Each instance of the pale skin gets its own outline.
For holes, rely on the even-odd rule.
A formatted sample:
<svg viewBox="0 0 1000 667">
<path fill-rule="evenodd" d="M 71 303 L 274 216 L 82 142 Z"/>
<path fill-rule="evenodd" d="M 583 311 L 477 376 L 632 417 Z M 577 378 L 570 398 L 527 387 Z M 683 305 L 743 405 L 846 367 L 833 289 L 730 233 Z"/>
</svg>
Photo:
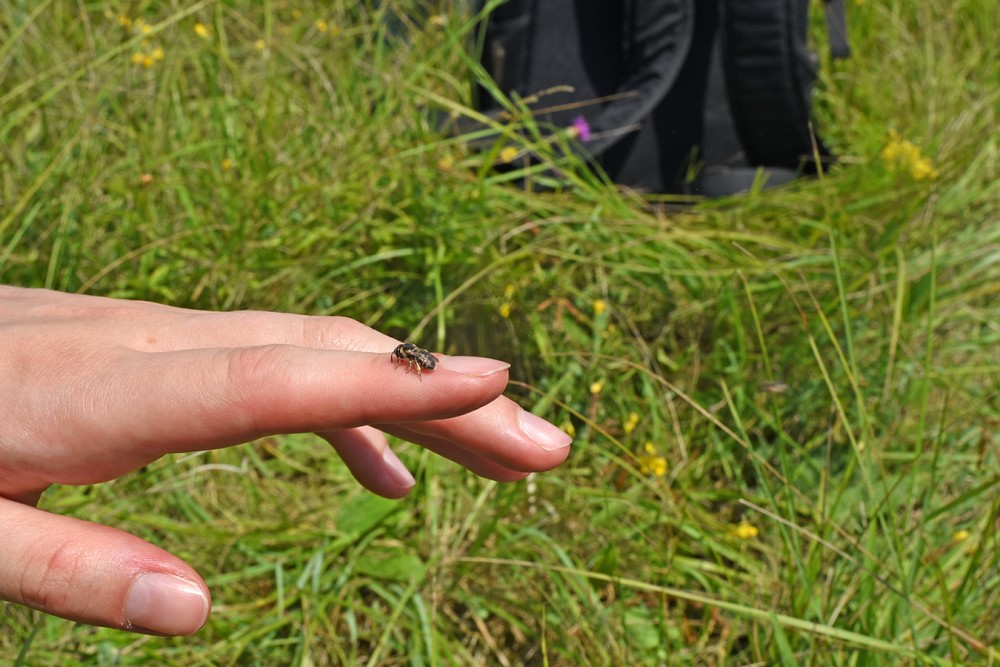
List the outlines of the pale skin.
<svg viewBox="0 0 1000 667">
<path fill-rule="evenodd" d="M 155 634 L 184 635 L 195 633 L 207 620 L 211 604 L 207 585 L 193 568 L 170 553 L 118 529 L 46 512 L 35 507 L 43 491 L 53 484 L 93 484 L 111 480 L 170 453 L 229 447 L 266 435 L 313 431 L 330 443 L 357 480 L 370 491 L 391 498 L 405 497 L 415 481 L 387 444 L 386 433 L 417 443 L 485 478 L 511 482 L 560 465 L 569 453 L 570 437 L 502 395 L 508 381 L 508 364 L 491 358 L 436 355 L 441 363 L 420 378 L 389 361 L 397 341 L 351 319 L 262 312 L 217 313 L 173 308 L 157 304 L 0 286 L 0 527 L 0 598 L 81 622 Z"/>
</svg>

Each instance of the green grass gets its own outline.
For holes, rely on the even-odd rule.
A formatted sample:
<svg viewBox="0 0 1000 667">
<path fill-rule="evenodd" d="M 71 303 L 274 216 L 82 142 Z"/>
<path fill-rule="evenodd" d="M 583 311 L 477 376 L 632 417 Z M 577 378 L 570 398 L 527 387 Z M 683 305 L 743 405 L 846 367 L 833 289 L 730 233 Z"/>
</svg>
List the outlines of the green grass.
<svg viewBox="0 0 1000 667">
<path fill-rule="evenodd" d="M 676 211 L 648 205 L 563 160 L 566 182 L 544 189 L 545 172 L 496 172 L 499 149 L 476 154 L 433 130 L 433 111 L 466 112 L 471 62 L 461 52 L 470 24 L 460 16 L 408 27 L 406 41 L 369 2 L 0 2 L 0 281 L 213 309 L 267 308 L 347 316 L 437 350 L 503 357 L 514 363 L 510 396 L 577 435 L 572 456 L 561 469 L 512 486 L 485 482 L 408 444 L 399 449 L 419 480 L 409 499 L 391 503 L 361 491 L 327 447 L 308 435 L 269 439 L 224 451 L 171 457 L 110 484 L 52 489 L 41 506 L 131 531 L 186 558 L 207 578 L 216 604 L 210 623 L 192 639 L 152 638 L 74 624 L 7 604 L 0 618 L 0 653 L 20 664 L 319 665 L 996 664 L 1000 655 L 1000 224 L 999 18 L 992 1 L 849 3 L 855 58 L 826 67 L 817 100 L 823 133 L 844 159 L 820 180 Z M 879 157 L 894 132 L 918 147 L 940 173 L 926 181 Z M 667 463 L 663 476 L 648 473 L 647 444 Z M 146 21 L 151 34 L 120 25 L 119 16 Z M 164 57 L 142 66 L 158 46 Z"/>
</svg>

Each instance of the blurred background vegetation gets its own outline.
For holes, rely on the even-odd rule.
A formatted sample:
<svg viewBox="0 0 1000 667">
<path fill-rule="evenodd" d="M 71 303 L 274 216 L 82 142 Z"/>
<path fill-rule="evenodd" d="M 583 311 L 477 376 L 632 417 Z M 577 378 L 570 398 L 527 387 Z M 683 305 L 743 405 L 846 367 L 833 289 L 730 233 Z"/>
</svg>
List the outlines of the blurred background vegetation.
<svg viewBox="0 0 1000 667">
<path fill-rule="evenodd" d="M 683 205 L 619 191 L 572 159 L 551 155 L 515 123 L 495 129 L 496 148 L 478 153 L 435 130 L 435 114 L 467 115 L 477 67 L 465 50 L 476 19 L 451 4 L 315 2 L 0 0 L 0 282 L 214 309 L 260 308 L 349 317 L 442 352 L 489 355 L 513 361 L 511 397 L 575 435 L 574 451 L 564 467 L 511 486 L 486 482 L 407 444 L 398 447 L 419 483 L 403 502 L 385 501 L 359 489 L 327 446 L 307 435 L 267 439 L 229 450 L 170 457 L 111 484 L 51 489 L 41 507 L 129 530 L 184 557 L 206 577 L 215 599 L 210 623 L 193 639 L 154 638 L 79 625 L 6 604 L 0 612 L 0 654 L 17 664 L 333 665 L 996 664 L 1000 649 L 1000 455 L 1000 294 L 1000 79 L 993 0 L 849 2 L 854 59 L 825 65 L 817 96 L 820 129 L 842 160 L 824 177 L 728 200 Z M 564 178 L 554 184 L 536 169 L 496 168 L 517 136 Z"/>
</svg>

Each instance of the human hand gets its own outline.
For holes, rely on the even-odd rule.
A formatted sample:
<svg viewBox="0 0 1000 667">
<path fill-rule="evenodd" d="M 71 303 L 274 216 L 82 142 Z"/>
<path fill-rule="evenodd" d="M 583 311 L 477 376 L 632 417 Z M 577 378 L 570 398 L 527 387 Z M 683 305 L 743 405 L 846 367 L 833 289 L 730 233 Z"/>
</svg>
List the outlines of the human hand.
<svg viewBox="0 0 1000 667">
<path fill-rule="evenodd" d="M 384 432 L 415 442 L 487 478 L 510 482 L 559 465 L 568 456 L 569 436 L 501 395 L 508 381 L 508 364 L 483 357 L 441 357 L 437 368 L 420 376 L 390 363 L 390 353 L 399 342 L 350 319 L 257 312 L 212 313 L 137 302 L 0 286 L 0 425 L 0 597 L 72 620 L 156 634 L 183 635 L 197 631 L 207 619 L 211 603 L 206 584 L 190 566 L 171 554 L 121 530 L 38 510 L 34 505 L 50 484 L 90 484 L 111 480 L 169 453 L 226 447 L 270 434 L 314 432 L 330 442 L 357 480 L 372 492 L 391 498 L 404 497 L 415 481 L 389 447 Z"/>
</svg>

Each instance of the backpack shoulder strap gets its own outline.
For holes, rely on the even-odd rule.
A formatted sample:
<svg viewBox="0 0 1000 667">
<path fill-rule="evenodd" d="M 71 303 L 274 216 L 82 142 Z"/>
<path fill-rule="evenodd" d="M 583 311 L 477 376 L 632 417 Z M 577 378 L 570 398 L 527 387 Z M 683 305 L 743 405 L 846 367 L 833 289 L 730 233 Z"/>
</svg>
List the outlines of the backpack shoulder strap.
<svg viewBox="0 0 1000 667">
<path fill-rule="evenodd" d="M 676 82 L 690 50 L 695 20 L 694 0 L 632 0 L 624 3 L 626 14 L 625 38 L 623 46 L 629 75 L 622 81 L 618 89 L 619 99 L 605 107 L 594 122 L 597 133 L 606 132 L 610 135 L 605 139 L 596 141 L 587 148 L 597 155 L 621 138 L 621 131 L 634 131 L 639 124 L 646 122 L 654 109 L 661 104 Z"/>
<path fill-rule="evenodd" d="M 815 171 L 814 150 L 823 158 L 831 158 L 831 153 L 814 132 L 812 126 L 812 90 L 817 74 L 818 60 L 807 44 L 809 0 L 722 0 L 720 35 L 725 83 L 734 122 L 747 158 L 753 164 Z M 842 0 L 827 0 L 830 23 L 831 45 L 836 56 L 848 55 Z"/>
<path fill-rule="evenodd" d="M 534 0 L 509 0 L 491 10 L 484 25 L 483 41 L 480 59 L 485 69 L 501 91 L 508 92 L 516 87 L 517 83 L 524 80 L 530 51 L 531 32 L 533 27 Z M 477 2 L 477 14 L 486 11 L 486 1 Z"/>
<path fill-rule="evenodd" d="M 845 6 L 844 0 L 824 0 L 824 7 L 826 14 L 826 18 L 831 57 L 835 59 L 843 59 L 851 56 L 851 51 L 848 39 Z"/>
<path fill-rule="evenodd" d="M 518 93 L 523 99 L 548 90 L 553 84 L 574 90 L 563 97 L 546 95 L 539 107 L 561 107 L 564 111 L 547 111 L 546 121 L 566 127 L 575 116 L 584 116 L 595 137 L 587 146 L 587 153 L 599 155 L 647 121 L 650 112 L 662 102 L 675 83 L 690 47 L 694 20 L 694 0 L 621 0 L 591 9 L 576 0 L 511 0 L 494 8 L 488 17 L 481 59 L 483 66 L 503 94 Z M 579 53 L 567 47 L 565 33 L 573 35 L 573 44 L 580 43 Z M 480 106 L 490 106 L 490 100 L 481 96 Z M 555 16 L 563 16 L 564 24 L 554 24 Z"/>
</svg>

